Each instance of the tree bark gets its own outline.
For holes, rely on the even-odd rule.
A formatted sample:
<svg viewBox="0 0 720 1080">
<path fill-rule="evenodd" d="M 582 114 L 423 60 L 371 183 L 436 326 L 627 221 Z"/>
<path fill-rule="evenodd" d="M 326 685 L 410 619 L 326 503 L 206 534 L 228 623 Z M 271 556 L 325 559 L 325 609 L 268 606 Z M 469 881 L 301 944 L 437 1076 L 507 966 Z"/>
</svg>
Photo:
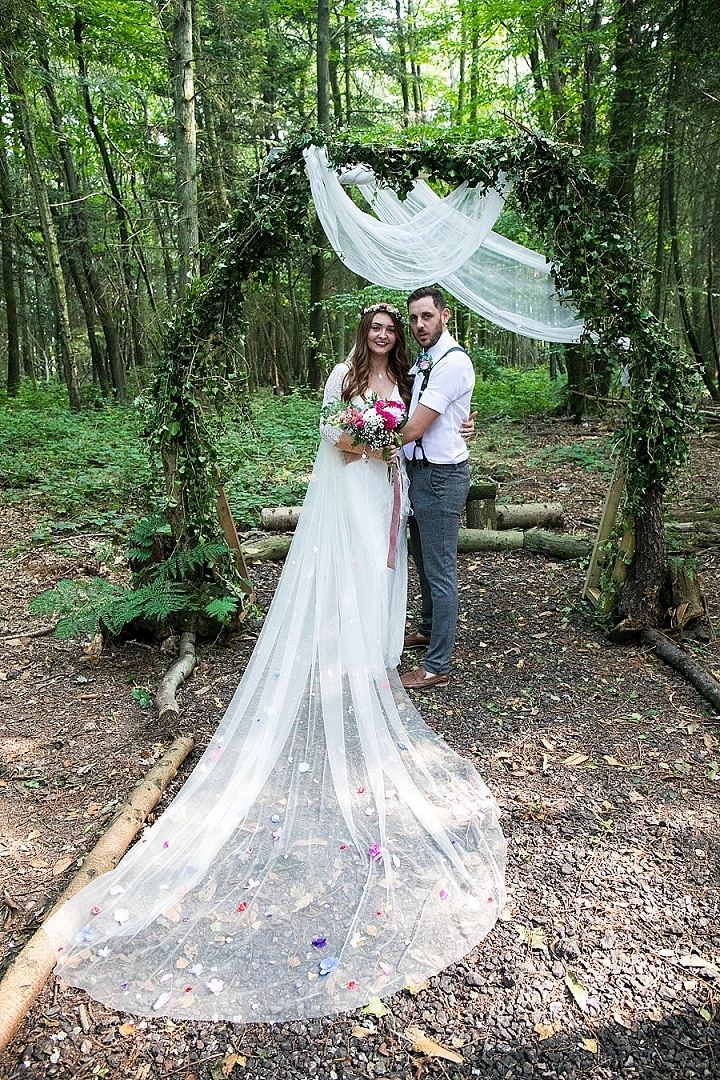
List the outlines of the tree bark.
<svg viewBox="0 0 720 1080">
<path fill-rule="evenodd" d="M 714 708 L 716 712 L 720 713 L 720 682 L 698 665 L 696 661 L 664 634 L 657 630 L 649 629 L 643 632 L 641 639 L 643 643 L 651 647 L 663 661 L 683 675 Z"/>
<path fill-rule="evenodd" d="M 193 279 L 199 277 L 199 237 L 197 159 L 197 144 L 193 58 L 193 0 L 173 0 L 173 30 L 172 35 L 173 57 L 173 92 L 175 123 L 176 198 L 178 210 L 179 290 L 180 296 L 184 295 Z"/>
<path fill-rule="evenodd" d="M 7 335 L 7 393 L 9 397 L 16 397 L 19 391 L 21 378 L 21 360 L 18 315 L 15 288 L 15 263 L 13 245 L 13 198 L 3 133 L 0 136 L 0 242 L 2 262 L 3 297 L 4 297 Z"/>
<path fill-rule="evenodd" d="M 130 237 L 131 228 L 128 213 L 117 180 L 106 142 L 98 124 L 90 95 L 87 69 L 84 52 L 83 35 L 84 24 L 82 17 L 78 12 L 73 25 L 73 32 L 81 84 L 82 96 L 89 127 L 102 161 L 105 174 L 111 193 L 120 236 L 123 277 L 126 303 L 130 325 L 131 339 L 135 362 L 139 365 L 144 365 L 146 360 L 137 301 L 137 294 L 131 266 L 132 243 Z"/>
<path fill-rule="evenodd" d="M 667 595 L 667 550 L 665 538 L 663 516 L 663 493 L 659 491 L 648 491 L 643 495 L 635 520 L 635 555 L 619 600 L 618 614 L 625 625 L 623 631 L 630 628 L 638 630 L 662 625 L 671 598 Z"/>
<path fill-rule="evenodd" d="M 176 698 L 176 693 L 178 689 L 192 674 L 197 663 L 195 644 L 195 634 L 191 632 L 184 632 L 180 638 L 178 659 L 161 679 L 155 698 L 159 721 L 163 723 L 179 715 L 179 705 Z"/>
<path fill-rule="evenodd" d="M 396 29 L 398 49 L 398 76 L 400 85 L 403 107 L 403 125 L 407 127 L 410 122 L 410 106 L 407 64 L 406 37 L 401 0 L 396 0 Z"/>
<path fill-rule="evenodd" d="M 35 132 L 31 114 L 25 93 L 22 75 L 11 53 L 4 52 L 2 62 L 10 93 L 12 109 L 23 148 L 34 194 L 37 202 L 41 230 L 46 253 L 48 274 L 56 313 L 62 372 L 67 389 L 70 407 L 74 412 L 82 409 L 82 398 L 79 384 L 76 360 L 73 349 L 70 317 L 65 279 L 62 268 L 60 249 L 51 211 L 47 189 L 42 174 L 36 147 Z"/>
</svg>

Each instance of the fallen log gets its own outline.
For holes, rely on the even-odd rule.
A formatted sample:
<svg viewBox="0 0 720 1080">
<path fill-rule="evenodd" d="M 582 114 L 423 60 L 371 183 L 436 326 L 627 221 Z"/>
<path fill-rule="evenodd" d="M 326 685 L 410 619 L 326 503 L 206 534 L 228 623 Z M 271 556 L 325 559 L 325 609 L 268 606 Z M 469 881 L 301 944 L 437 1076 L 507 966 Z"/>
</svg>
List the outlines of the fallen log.
<svg viewBox="0 0 720 1080">
<path fill-rule="evenodd" d="M 696 520 L 685 522 L 670 522 L 666 524 L 665 532 L 669 550 L 678 551 L 698 550 L 710 547 L 720 546 L 720 526 L 711 520 Z"/>
<path fill-rule="evenodd" d="M 480 529 L 460 528 L 458 538 L 458 551 L 463 553 L 489 551 L 518 550 L 523 548 L 524 533 L 517 531 L 501 531 L 486 529 Z"/>
<path fill-rule="evenodd" d="M 590 556 L 592 549 L 593 541 L 588 537 L 555 533 L 539 529 L 531 529 L 524 533 L 524 546 L 527 550 L 559 559 L 582 559 Z"/>
<path fill-rule="evenodd" d="M 499 529 L 528 529 L 536 527 L 544 527 L 548 528 L 561 527 L 563 523 L 563 507 L 561 503 L 551 502 L 512 504 L 501 504 L 496 506 L 497 524 Z"/>
<path fill-rule="evenodd" d="M 81 889 L 100 875 L 114 868 L 120 860 L 147 817 L 159 800 L 194 745 L 193 738 L 179 737 L 133 790 L 129 798 L 98 842 L 83 860 L 82 868 L 76 873 L 49 913 L 48 917 Z M 18 955 L 0 983 L 0 1051 L 6 1048 L 19 1028 L 29 1008 L 40 992 L 55 965 L 56 957 L 42 925 L 30 939 Z"/>
<path fill-rule="evenodd" d="M 286 557 L 292 541 L 292 536 L 287 534 L 257 539 L 243 544 L 243 552 L 246 558 L 252 561 L 275 560 L 280 560 Z"/>
<path fill-rule="evenodd" d="M 192 674 L 197 662 L 195 644 L 196 638 L 193 632 L 183 632 L 180 639 L 178 660 L 168 670 L 161 680 L 155 698 L 155 702 L 158 714 L 159 720 L 163 722 L 179 715 L 179 705 L 176 699 L 176 693 L 178 689 Z"/>
<path fill-rule="evenodd" d="M 283 532 L 288 531 L 293 531 L 297 526 L 302 507 L 281 507 L 265 508 L 261 510 L 261 526 L 263 530 Z"/>
<path fill-rule="evenodd" d="M 687 653 L 663 633 L 655 629 L 646 629 L 641 635 L 642 642 L 652 648 L 658 657 L 685 677 L 713 707 L 720 715 L 720 682 L 707 672 Z"/>
</svg>

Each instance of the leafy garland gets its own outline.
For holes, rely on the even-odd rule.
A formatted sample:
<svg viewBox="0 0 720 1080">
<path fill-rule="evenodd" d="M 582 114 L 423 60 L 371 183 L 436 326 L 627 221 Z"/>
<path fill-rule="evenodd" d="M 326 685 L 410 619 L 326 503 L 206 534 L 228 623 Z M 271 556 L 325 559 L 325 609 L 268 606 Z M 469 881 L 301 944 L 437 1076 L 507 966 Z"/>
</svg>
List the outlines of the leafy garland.
<svg viewBox="0 0 720 1080">
<path fill-rule="evenodd" d="M 438 138 L 391 147 L 342 135 L 330 137 L 316 131 L 293 139 L 273 154 L 249 186 L 228 226 L 214 239 L 212 269 L 187 298 L 167 338 L 147 411 L 146 432 L 163 459 L 168 495 L 168 515 L 176 543 L 185 546 L 215 538 L 216 453 L 205 413 L 226 389 L 219 376 L 224 339 L 239 326 L 245 281 L 263 276 L 299 242 L 311 243 L 311 201 L 301 153 L 309 143 L 324 145 L 334 166 L 364 162 L 401 195 L 409 191 L 418 174 L 456 185 L 465 180 L 485 188 L 495 186 L 502 174 L 512 181 L 514 201 L 542 239 L 560 295 L 571 295 L 588 328 L 587 347 L 593 351 L 596 368 L 629 364 L 632 392 L 617 448 L 627 467 L 627 514 L 642 515 L 644 496 L 663 491 L 687 458 L 695 370 L 685 356 L 678 352 L 643 300 L 643 267 L 635 236 L 613 197 L 589 175 L 576 149 L 539 138 L 530 133 L 465 144 Z"/>
</svg>

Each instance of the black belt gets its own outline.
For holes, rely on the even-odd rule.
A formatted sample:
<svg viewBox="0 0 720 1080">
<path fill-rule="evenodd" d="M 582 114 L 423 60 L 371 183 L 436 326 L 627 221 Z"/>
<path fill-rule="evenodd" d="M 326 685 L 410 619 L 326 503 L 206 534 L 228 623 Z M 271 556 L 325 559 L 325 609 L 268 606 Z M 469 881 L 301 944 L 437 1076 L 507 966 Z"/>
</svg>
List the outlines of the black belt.
<svg viewBox="0 0 720 1080">
<path fill-rule="evenodd" d="M 436 463 L 424 458 L 414 458 L 406 459 L 406 468 L 414 468 L 431 467 L 445 469 L 457 469 L 467 465 L 468 459 L 462 462 L 456 463 Z"/>
</svg>

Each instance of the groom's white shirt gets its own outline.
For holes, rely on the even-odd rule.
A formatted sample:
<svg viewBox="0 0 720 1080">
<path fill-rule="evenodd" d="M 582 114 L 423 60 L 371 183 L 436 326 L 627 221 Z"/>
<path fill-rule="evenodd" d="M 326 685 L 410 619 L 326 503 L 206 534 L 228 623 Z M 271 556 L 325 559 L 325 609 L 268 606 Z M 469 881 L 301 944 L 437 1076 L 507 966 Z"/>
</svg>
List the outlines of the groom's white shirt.
<svg viewBox="0 0 720 1080">
<path fill-rule="evenodd" d="M 468 459 L 469 453 L 467 444 L 460 434 L 460 426 L 470 413 L 471 399 L 475 381 L 475 373 L 469 357 L 464 351 L 454 351 L 446 355 L 450 349 L 458 349 L 458 344 L 447 329 L 428 352 L 433 362 L 427 386 L 422 395 L 421 403 L 440 414 L 422 436 L 422 448 L 428 461 L 437 464 L 458 464 Z M 415 365 L 410 371 L 415 377 L 409 412 L 411 416 L 417 406 L 424 375 Z M 411 441 L 403 447 L 407 459 L 412 459 L 416 443 Z"/>
</svg>

